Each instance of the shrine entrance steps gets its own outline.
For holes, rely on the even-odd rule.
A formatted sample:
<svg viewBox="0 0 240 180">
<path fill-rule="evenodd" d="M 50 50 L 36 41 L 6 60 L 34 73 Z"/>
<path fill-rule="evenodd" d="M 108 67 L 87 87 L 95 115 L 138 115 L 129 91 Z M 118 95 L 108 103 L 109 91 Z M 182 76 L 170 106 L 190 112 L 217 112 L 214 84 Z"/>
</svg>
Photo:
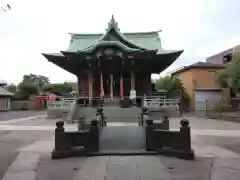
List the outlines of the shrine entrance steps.
<svg viewBox="0 0 240 180">
<path fill-rule="evenodd" d="M 135 123 L 137 124 L 139 120 L 141 112 L 141 108 L 134 107 L 128 108 L 123 108 L 112 106 L 106 106 L 108 107 L 104 107 L 104 115 L 107 119 L 108 124 L 109 123 L 114 122 L 122 122 L 126 123 L 130 122 Z M 86 118 L 86 120 L 87 120 L 91 121 L 95 116 L 96 118 L 96 108 L 88 107 L 81 107 L 77 106 L 75 110 L 71 119 L 73 120 L 77 120 L 82 116 Z"/>
</svg>

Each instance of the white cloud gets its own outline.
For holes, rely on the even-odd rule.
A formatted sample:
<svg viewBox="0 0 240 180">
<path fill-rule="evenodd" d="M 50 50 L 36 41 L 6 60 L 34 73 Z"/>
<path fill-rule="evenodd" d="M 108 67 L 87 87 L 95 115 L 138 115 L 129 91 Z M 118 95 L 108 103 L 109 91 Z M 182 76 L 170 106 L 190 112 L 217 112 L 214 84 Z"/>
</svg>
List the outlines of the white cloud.
<svg viewBox="0 0 240 180">
<path fill-rule="evenodd" d="M 7 13 L 0 13 L 0 44 L 1 56 L 0 61 L 6 68 L 1 69 L 0 74 L 0 79 L 4 79 L 12 82 L 19 82 L 24 74 L 32 73 L 46 75 L 53 81 L 76 80 L 75 76 L 48 62 L 41 54 L 43 52 L 58 52 L 66 49 L 69 40 L 68 33 L 71 32 L 98 33 L 104 31 L 112 14 L 114 14 L 116 19 L 119 24 L 121 31 L 125 32 L 163 30 L 160 34 L 162 38 L 162 44 L 165 49 L 185 49 L 184 53 L 173 65 L 170 69 L 173 69 L 183 65 L 187 65 L 196 61 L 203 60 L 207 56 L 234 45 L 238 44 L 240 38 L 239 34 L 240 26 L 236 23 L 231 23 L 236 19 L 239 8 L 236 0 L 231 0 L 227 1 L 223 0 L 158 0 L 138 1 L 134 0 L 130 1 L 125 0 L 119 1 L 104 0 L 100 1 L 92 0 L 85 1 L 73 0 L 50 1 L 48 0 L 35 1 L 29 0 L 4 0 L 12 5 L 12 10 Z"/>
</svg>

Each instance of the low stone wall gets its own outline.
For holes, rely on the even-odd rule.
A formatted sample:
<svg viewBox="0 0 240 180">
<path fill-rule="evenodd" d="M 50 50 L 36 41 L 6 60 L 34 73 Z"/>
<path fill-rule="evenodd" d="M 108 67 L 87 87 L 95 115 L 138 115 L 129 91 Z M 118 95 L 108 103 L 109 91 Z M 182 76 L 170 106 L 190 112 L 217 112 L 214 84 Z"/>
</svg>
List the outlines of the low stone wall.
<svg viewBox="0 0 240 180">
<path fill-rule="evenodd" d="M 11 110 L 34 110 L 38 109 L 36 106 L 36 105 L 34 101 L 30 101 L 26 100 L 24 102 L 24 100 L 22 101 L 11 101 Z"/>
<path fill-rule="evenodd" d="M 185 119 L 181 120 L 181 125 L 180 130 L 177 131 L 161 129 L 164 128 L 163 124 L 156 125 L 152 119 L 148 119 L 146 122 L 145 130 L 146 134 L 146 150 L 149 151 L 153 151 L 157 150 L 159 154 L 161 154 L 173 156 L 190 160 L 194 159 L 194 152 L 191 147 L 191 135 L 190 130 L 189 121 Z"/>
<path fill-rule="evenodd" d="M 91 120 L 91 126 L 90 124 L 89 129 L 78 131 L 74 131 L 66 132 L 64 126 L 64 122 L 62 121 L 57 122 L 56 125 L 57 126 L 55 130 L 55 146 L 53 151 L 52 152 L 52 159 L 62 158 L 86 155 L 91 152 L 98 152 L 99 150 L 99 125 L 97 120 L 93 120 L 92 122 Z"/>
</svg>

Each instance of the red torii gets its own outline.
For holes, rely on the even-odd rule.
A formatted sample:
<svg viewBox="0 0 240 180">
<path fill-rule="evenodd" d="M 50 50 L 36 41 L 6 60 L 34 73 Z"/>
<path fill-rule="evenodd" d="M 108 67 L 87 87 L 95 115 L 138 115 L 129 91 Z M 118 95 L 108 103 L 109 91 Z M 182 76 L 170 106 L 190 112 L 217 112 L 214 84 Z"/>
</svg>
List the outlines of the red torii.
<svg viewBox="0 0 240 180">
<path fill-rule="evenodd" d="M 43 102 L 41 101 L 55 101 L 57 97 L 56 95 L 39 95 L 35 97 L 35 101 L 37 105 L 39 105 Z"/>
</svg>

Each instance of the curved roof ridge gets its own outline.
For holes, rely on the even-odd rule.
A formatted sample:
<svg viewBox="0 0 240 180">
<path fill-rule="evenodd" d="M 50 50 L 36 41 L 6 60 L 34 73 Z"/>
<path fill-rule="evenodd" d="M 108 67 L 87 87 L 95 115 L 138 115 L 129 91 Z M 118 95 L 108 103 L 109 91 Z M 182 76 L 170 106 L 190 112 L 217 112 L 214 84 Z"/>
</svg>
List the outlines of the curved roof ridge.
<svg viewBox="0 0 240 180">
<path fill-rule="evenodd" d="M 112 45 L 118 46 L 119 48 L 124 49 L 128 51 L 139 51 L 139 49 L 137 49 L 131 48 L 122 43 L 118 41 L 100 41 L 96 42 L 96 43 L 92 45 L 87 48 L 79 50 L 77 51 L 80 52 L 86 52 L 90 51 L 91 52 L 99 46 L 103 46 Z"/>
<path fill-rule="evenodd" d="M 124 32 L 121 34 L 126 35 L 140 35 L 155 34 L 159 34 L 157 33 L 162 32 L 162 30 L 159 30 L 155 31 L 144 31 L 140 32 L 142 31 L 138 32 Z M 67 33 L 74 36 L 101 36 L 106 33 Z"/>
<path fill-rule="evenodd" d="M 123 47 L 124 44 L 125 49 L 132 49 L 145 50 L 143 51 L 151 50 L 138 45 L 131 41 L 127 39 L 127 37 L 123 34 L 121 33 L 119 27 L 118 29 L 118 24 L 115 20 L 113 16 L 112 17 L 108 24 L 108 28 L 107 28 L 105 33 L 101 35 L 101 36 L 97 41 L 86 48 L 79 50 L 81 49 L 77 50 L 80 52 L 81 50 L 84 51 L 88 51 L 88 50 L 96 48 L 96 46 L 100 45 L 103 43 L 99 43 L 103 41 L 111 43 L 110 42 L 110 38 L 112 31 L 115 33 L 116 37 L 115 37 L 118 41 L 122 43 L 117 43 L 120 45 L 117 45 Z"/>
</svg>

